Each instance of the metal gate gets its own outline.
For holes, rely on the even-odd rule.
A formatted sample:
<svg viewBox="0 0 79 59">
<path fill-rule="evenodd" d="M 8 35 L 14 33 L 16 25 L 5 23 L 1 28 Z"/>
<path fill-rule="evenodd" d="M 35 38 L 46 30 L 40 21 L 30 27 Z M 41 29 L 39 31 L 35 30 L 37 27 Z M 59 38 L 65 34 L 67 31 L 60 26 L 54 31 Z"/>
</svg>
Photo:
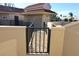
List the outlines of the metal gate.
<svg viewBox="0 0 79 59">
<path fill-rule="evenodd" d="M 50 43 L 50 29 L 48 28 L 27 28 L 26 32 L 26 36 L 27 42 L 26 40 L 27 44 L 26 43 L 27 47 L 25 48 L 27 48 L 26 52 L 29 54 L 42 54 L 40 55 L 44 54 L 48 54 L 49 53 Z"/>
</svg>

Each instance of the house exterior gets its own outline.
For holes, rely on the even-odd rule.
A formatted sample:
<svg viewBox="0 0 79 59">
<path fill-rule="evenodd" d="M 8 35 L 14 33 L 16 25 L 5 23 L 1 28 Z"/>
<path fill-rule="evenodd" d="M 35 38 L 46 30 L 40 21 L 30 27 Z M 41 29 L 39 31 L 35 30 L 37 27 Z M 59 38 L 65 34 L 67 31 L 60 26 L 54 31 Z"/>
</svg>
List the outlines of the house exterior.
<svg viewBox="0 0 79 59">
<path fill-rule="evenodd" d="M 36 4 L 28 6 L 24 9 L 24 13 L 23 14 L 26 21 L 27 22 L 32 22 L 33 23 L 35 27 L 39 27 L 37 26 L 42 27 L 44 26 L 45 28 L 45 24 L 48 24 L 46 23 L 52 20 L 50 19 L 54 19 L 51 17 L 56 17 L 57 14 L 55 13 L 57 12 L 51 11 L 51 7 L 50 4 L 46 3 L 38 3 L 40 4 Z"/>
<path fill-rule="evenodd" d="M 13 24 L 14 25 L 16 20 L 15 19 L 18 18 L 17 20 L 23 20 L 23 16 L 20 14 L 25 11 L 23 9 L 11 7 L 5 6 L 0 5 L 0 24 L 3 25 L 12 25 Z"/>
<path fill-rule="evenodd" d="M 57 13 L 53 11 L 51 11 L 51 7 L 50 4 L 46 3 L 40 3 L 32 5 L 26 7 L 23 9 L 11 7 L 5 6 L 0 5 L 0 25 L 1 23 L 7 25 L 8 24 L 9 25 L 14 24 L 12 25 L 16 24 L 15 25 L 21 24 L 19 25 L 26 25 L 24 22 L 28 22 L 27 23 L 29 22 L 31 25 L 31 23 L 36 27 L 43 27 L 43 25 L 44 25 L 52 19 L 55 19 L 52 17 L 56 17 Z M 22 22 L 24 23 L 20 22 L 20 21 L 24 21 Z M 2 20 L 6 20 L 7 21 L 4 21 Z M 9 21 L 7 20 L 11 20 L 12 21 Z"/>
</svg>

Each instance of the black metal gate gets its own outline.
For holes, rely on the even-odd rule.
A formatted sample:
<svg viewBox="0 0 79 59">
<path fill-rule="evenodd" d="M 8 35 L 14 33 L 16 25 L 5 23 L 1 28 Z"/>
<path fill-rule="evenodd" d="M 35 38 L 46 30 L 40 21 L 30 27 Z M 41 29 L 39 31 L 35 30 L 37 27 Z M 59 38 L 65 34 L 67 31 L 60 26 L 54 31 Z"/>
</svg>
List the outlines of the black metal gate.
<svg viewBox="0 0 79 59">
<path fill-rule="evenodd" d="M 26 40 L 27 44 L 26 43 L 27 47 L 26 46 L 27 50 L 25 51 L 29 54 L 48 54 L 49 53 L 50 43 L 50 29 L 48 28 L 27 28 L 26 31 L 26 36 L 27 42 Z"/>
</svg>

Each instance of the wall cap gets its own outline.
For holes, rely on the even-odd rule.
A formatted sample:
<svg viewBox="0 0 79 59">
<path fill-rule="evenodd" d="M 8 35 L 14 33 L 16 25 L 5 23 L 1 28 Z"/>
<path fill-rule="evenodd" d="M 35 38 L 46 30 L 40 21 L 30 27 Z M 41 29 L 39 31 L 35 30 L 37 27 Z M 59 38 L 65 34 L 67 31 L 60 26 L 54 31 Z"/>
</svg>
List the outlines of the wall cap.
<svg viewBox="0 0 79 59">
<path fill-rule="evenodd" d="M 63 26 L 65 27 L 70 27 L 74 25 L 79 24 L 79 21 L 75 22 L 72 22 L 66 25 Z"/>
<path fill-rule="evenodd" d="M 26 28 L 26 26 L 0 26 L 0 28 Z"/>
</svg>

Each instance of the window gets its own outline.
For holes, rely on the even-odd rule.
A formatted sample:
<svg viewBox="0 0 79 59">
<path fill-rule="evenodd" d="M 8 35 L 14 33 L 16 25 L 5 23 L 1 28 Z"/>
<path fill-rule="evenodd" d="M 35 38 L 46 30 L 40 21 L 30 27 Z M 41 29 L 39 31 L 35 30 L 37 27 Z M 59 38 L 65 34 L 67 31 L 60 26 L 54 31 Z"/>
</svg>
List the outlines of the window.
<svg viewBox="0 0 79 59">
<path fill-rule="evenodd" d="M 15 24 L 15 25 L 19 25 L 19 17 L 18 16 L 14 16 Z"/>
<path fill-rule="evenodd" d="M 0 16 L 0 20 L 6 20 L 7 18 L 7 16 Z"/>
</svg>

